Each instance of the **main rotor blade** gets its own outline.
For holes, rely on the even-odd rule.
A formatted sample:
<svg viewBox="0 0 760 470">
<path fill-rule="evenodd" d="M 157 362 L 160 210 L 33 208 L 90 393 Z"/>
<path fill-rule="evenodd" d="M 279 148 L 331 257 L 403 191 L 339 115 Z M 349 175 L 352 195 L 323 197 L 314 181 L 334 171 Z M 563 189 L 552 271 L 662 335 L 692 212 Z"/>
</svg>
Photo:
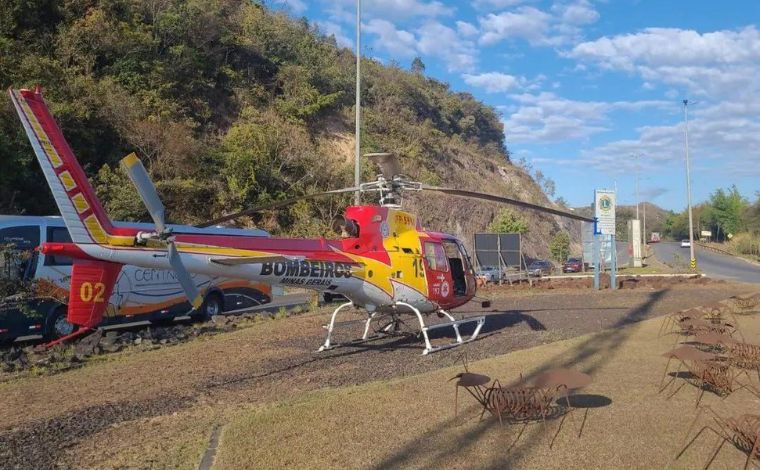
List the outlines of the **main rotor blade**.
<svg viewBox="0 0 760 470">
<path fill-rule="evenodd" d="M 252 207 L 241 211 L 216 218 L 197 225 L 194 227 L 203 228 L 213 226 L 248 215 L 260 212 L 265 210 L 269 210 L 283 207 L 302 200 L 314 199 L 327 196 L 345 193 L 352 193 L 358 191 L 359 188 L 352 187 L 310 194 L 278 201 L 268 203 Z"/>
<path fill-rule="evenodd" d="M 169 242 L 167 249 L 169 262 L 172 267 L 179 282 L 193 307 L 196 309 L 200 307 L 203 301 L 195 284 L 190 274 L 185 267 L 177 250 L 173 242 Z"/>
<path fill-rule="evenodd" d="M 391 181 L 395 176 L 403 174 L 401 167 L 397 158 L 394 154 L 388 153 L 370 153 L 365 155 L 368 159 L 379 167 L 383 176 L 387 181 Z"/>
<path fill-rule="evenodd" d="M 147 172 L 144 166 L 135 153 L 131 153 L 121 160 L 122 164 L 148 210 L 156 226 L 158 234 L 164 232 L 165 228 L 165 209 Z"/>
<path fill-rule="evenodd" d="M 569 212 L 559 210 L 530 203 L 500 196 L 490 194 L 450 188 L 446 188 L 423 185 L 422 189 L 425 190 L 438 192 L 457 196 L 473 198 L 508 204 L 547 213 L 582 221 L 593 222 L 592 218 L 585 217 Z"/>
</svg>

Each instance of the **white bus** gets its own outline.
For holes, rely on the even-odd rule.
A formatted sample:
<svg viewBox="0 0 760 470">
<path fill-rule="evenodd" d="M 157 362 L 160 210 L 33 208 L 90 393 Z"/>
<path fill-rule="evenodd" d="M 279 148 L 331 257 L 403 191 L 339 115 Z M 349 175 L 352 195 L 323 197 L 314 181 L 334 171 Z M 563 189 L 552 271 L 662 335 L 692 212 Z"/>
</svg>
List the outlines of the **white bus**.
<svg viewBox="0 0 760 470">
<path fill-rule="evenodd" d="M 74 327 L 66 321 L 66 299 L 68 295 L 72 260 L 67 257 L 41 254 L 33 249 L 45 242 L 70 242 L 69 234 L 62 218 L 51 216 L 0 216 L 0 243 L 12 256 L 0 256 L 0 276 L 26 281 L 36 280 L 40 290 L 53 294 L 59 301 L 48 298 L 36 301 L 22 308 L 11 300 L 0 311 L 0 342 L 8 342 L 20 337 L 39 335 L 47 339 L 54 339 L 73 332 Z M 122 269 L 113 290 L 102 326 L 140 321 L 167 322 L 178 316 L 189 315 L 200 320 L 224 312 L 228 313 L 271 302 L 272 290 L 270 285 L 243 280 L 217 278 L 196 274 L 192 275 L 205 300 L 198 311 L 191 312 L 191 307 L 181 287 L 172 271 L 142 268 L 126 265 Z M 269 236 L 266 231 L 222 228 L 197 229 L 193 227 L 169 225 L 186 233 L 191 232 L 246 236 Z M 116 225 L 140 228 L 149 231 L 155 229 L 152 224 L 117 222 Z"/>
</svg>

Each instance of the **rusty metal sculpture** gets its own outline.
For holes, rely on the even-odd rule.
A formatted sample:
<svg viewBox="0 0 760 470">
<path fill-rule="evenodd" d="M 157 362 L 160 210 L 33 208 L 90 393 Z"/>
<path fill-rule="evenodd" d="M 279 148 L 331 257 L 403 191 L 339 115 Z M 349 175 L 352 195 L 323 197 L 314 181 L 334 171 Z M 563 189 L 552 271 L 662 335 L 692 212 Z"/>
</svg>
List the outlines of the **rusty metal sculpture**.
<svg viewBox="0 0 760 470">
<path fill-rule="evenodd" d="M 752 414 L 746 414 L 735 417 L 724 418 L 707 406 L 700 409 L 686 434 L 686 439 L 703 411 L 708 410 L 712 415 L 717 428 L 709 425 L 703 426 L 688 443 L 681 450 L 676 457 L 676 461 L 692 445 L 703 432 L 709 430 L 716 434 L 720 439 L 719 444 L 714 450 L 704 468 L 707 469 L 715 459 L 726 442 L 730 443 L 747 455 L 743 469 L 746 470 L 753 459 L 760 460 L 760 415 Z"/>
<path fill-rule="evenodd" d="M 758 378 L 760 381 L 760 345 L 738 342 L 732 342 L 725 345 L 727 351 L 729 363 L 733 366 L 741 369 L 754 370 L 757 372 Z"/>
<path fill-rule="evenodd" d="M 665 316 L 658 333 L 660 337 L 663 333 L 668 333 L 672 331 L 676 325 L 685 320 L 692 319 L 698 319 L 704 317 L 704 312 L 694 308 L 691 309 L 674 312 Z"/>
<path fill-rule="evenodd" d="M 458 413 L 458 391 L 460 387 L 464 388 L 481 406 L 486 406 L 486 399 L 485 394 L 487 390 L 485 387 L 490 381 L 490 377 L 480 374 L 465 372 L 457 375 L 448 380 L 457 379 L 455 386 L 455 418 Z"/>
<path fill-rule="evenodd" d="M 674 344 L 677 344 L 680 338 L 684 338 L 688 339 L 689 337 L 696 336 L 702 333 L 716 333 L 722 335 L 732 336 L 736 334 L 743 339 L 743 336 L 736 326 L 735 322 L 729 322 L 719 318 L 706 319 L 698 318 L 689 318 L 676 323 L 679 329 L 676 333 L 678 336 Z"/>
<path fill-rule="evenodd" d="M 760 393 L 748 384 L 741 383 L 736 379 L 742 375 L 750 376 L 746 370 L 737 370 L 731 367 L 726 357 L 713 353 L 702 351 L 691 346 L 681 346 L 662 355 L 668 359 L 660 384 L 660 392 L 664 391 L 678 378 L 683 378 L 685 382 L 666 398 L 672 398 L 686 383 L 690 383 L 688 379 L 693 379 L 699 391 L 698 397 L 695 406 L 698 406 L 706 390 L 710 390 L 723 398 L 742 389 L 746 389 L 760 398 Z M 670 364 L 675 358 L 679 363 L 678 369 L 672 374 L 672 378 L 663 386 L 664 381 L 669 369 Z M 689 375 L 685 377 L 680 375 L 683 367 Z"/>
<path fill-rule="evenodd" d="M 735 306 L 736 313 L 746 315 L 760 312 L 760 293 L 756 293 L 752 294 L 747 294 L 735 296 L 730 299 L 734 304 Z"/>
<path fill-rule="evenodd" d="M 504 387 L 497 381 L 485 391 L 485 402 L 481 417 L 488 411 L 499 419 L 501 425 L 504 420 L 524 424 L 513 444 L 519 440 L 529 422 L 540 420 L 545 427 L 547 418 L 562 416 L 559 426 L 551 440 L 549 446 L 551 448 L 566 419 L 574 410 L 569 400 L 569 395 L 572 390 L 581 388 L 591 383 L 591 377 L 587 374 L 567 369 L 555 369 L 539 374 L 533 381 L 532 385 L 525 385 L 521 376 L 519 385 Z M 582 432 L 582 425 L 578 437 Z"/>
<path fill-rule="evenodd" d="M 760 345 L 740 342 L 729 336 L 713 332 L 703 332 L 696 335 L 693 342 L 706 348 L 710 352 L 724 353 L 728 362 L 731 366 L 742 369 L 753 370 L 758 374 L 758 378 L 760 381 Z"/>
<path fill-rule="evenodd" d="M 449 381 L 456 379 L 455 386 L 455 418 L 458 413 L 458 392 L 460 387 L 464 388 L 481 406 L 485 406 L 485 396 L 486 386 L 491 380 L 489 376 L 469 372 L 467 354 L 463 353 L 456 357 L 455 364 L 461 362 L 466 371 L 453 376 Z"/>
</svg>

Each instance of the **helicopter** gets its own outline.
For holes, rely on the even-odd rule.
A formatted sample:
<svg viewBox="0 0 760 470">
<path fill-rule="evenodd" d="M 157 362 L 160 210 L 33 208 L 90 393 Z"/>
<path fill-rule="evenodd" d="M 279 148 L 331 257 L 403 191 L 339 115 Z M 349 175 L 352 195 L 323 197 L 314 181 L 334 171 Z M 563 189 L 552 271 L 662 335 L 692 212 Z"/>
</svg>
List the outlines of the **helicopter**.
<svg viewBox="0 0 760 470">
<path fill-rule="evenodd" d="M 307 239 L 221 235 L 174 231 L 166 225 L 164 207 L 144 166 L 134 152 L 120 161 L 145 205 L 155 225 L 155 231 L 147 231 L 112 224 L 44 100 L 39 86 L 35 90 L 9 89 L 9 93 L 72 239 L 71 243 L 45 243 L 38 248 L 43 253 L 69 256 L 74 259 L 71 276 L 67 320 L 80 328 L 71 337 L 95 329 L 102 319 L 121 267 L 126 264 L 149 268 L 173 270 L 193 308 L 198 309 L 205 301 L 192 279 L 193 274 L 239 278 L 342 295 L 348 300 L 334 310 L 326 327 L 327 334 L 319 352 L 338 346 L 331 341 L 338 314 L 352 306 L 367 312 L 362 337 L 352 343 L 367 341 L 396 333 L 403 324 L 402 315 L 416 317 L 424 344 L 423 355 L 474 341 L 485 323 L 485 316 L 456 319 L 449 311 L 470 302 L 476 295 L 476 282 L 471 260 L 462 242 L 452 235 L 425 230 L 417 216 L 402 209 L 402 193 L 426 191 L 497 202 L 589 222 L 594 220 L 576 214 L 495 195 L 422 184 L 405 176 L 395 156 L 387 153 L 369 154 L 368 158 L 380 168 L 377 179 L 354 187 L 331 190 L 267 204 L 217 218 L 198 227 L 208 227 L 264 210 L 279 208 L 302 199 L 358 192 L 379 194 L 379 204 L 349 206 L 332 223 L 338 237 Z M 443 327 L 454 328 L 456 342 L 433 346 L 428 332 Z M 460 325 L 474 323 L 474 331 L 466 338 L 460 333 Z M 442 323 L 430 324 L 427 320 L 432 313 L 446 320 Z M 376 328 L 371 337 L 369 330 L 374 321 Z"/>
</svg>

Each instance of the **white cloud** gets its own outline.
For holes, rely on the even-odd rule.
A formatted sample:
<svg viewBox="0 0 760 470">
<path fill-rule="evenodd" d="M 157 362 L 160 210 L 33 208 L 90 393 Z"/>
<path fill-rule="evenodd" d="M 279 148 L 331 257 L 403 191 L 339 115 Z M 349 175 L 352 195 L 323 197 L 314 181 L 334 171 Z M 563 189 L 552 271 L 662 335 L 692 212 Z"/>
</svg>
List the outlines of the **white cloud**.
<svg viewBox="0 0 760 470">
<path fill-rule="evenodd" d="M 670 104 L 662 101 L 626 101 L 610 102 L 576 101 L 560 97 L 550 92 L 542 92 L 538 94 L 522 94 L 511 96 L 519 104 L 519 108 L 504 121 L 507 142 L 554 142 L 587 138 L 592 135 L 609 130 L 609 113 L 620 110 L 631 111 L 638 111 L 649 108 L 661 108 Z"/>
<path fill-rule="evenodd" d="M 342 47 L 355 47 L 355 40 L 351 38 L 344 34 L 342 27 L 338 24 L 334 22 L 328 21 L 321 21 L 317 23 L 320 29 L 325 35 L 330 36 L 334 36 L 338 45 Z"/>
<path fill-rule="evenodd" d="M 299 15 L 303 13 L 307 10 L 307 6 L 303 0 L 274 0 L 274 4 L 277 5 L 277 4 L 282 5 L 287 8 L 295 14 Z"/>
<path fill-rule="evenodd" d="M 463 21 L 456 21 L 457 30 L 460 35 L 464 37 L 468 37 L 473 36 L 478 34 L 478 30 L 475 26 L 470 23 Z"/>
<path fill-rule="evenodd" d="M 515 6 L 526 2 L 526 0 L 476 0 L 473 2 L 473 6 L 478 9 L 496 9 L 496 10 Z"/>
<path fill-rule="evenodd" d="M 557 14 L 561 23 L 568 25 L 580 26 L 594 23 L 598 20 L 599 14 L 587 0 L 581 0 L 574 3 L 566 4 L 556 4 L 552 7 L 552 11 Z"/>
<path fill-rule="evenodd" d="M 691 96 L 689 129 L 690 147 L 696 170 L 709 168 L 712 173 L 722 172 L 733 180 L 760 176 L 760 155 L 756 150 L 760 145 L 760 80 L 760 31 L 752 26 L 740 29 L 699 33 L 695 31 L 672 28 L 648 28 L 636 33 L 604 37 L 577 45 L 563 55 L 597 66 L 603 70 L 632 74 L 642 78 L 644 89 L 656 89 L 659 85 L 666 89 L 664 95 L 671 100 L 668 110 L 671 124 L 645 126 L 638 129 L 636 138 L 615 141 L 586 150 L 582 154 L 596 166 L 609 166 L 612 161 L 616 171 L 628 171 L 632 165 L 625 156 L 638 151 L 646 155 L 646 164 L 653 168 L 669 162 L 679 165 L 684 155 L 684 140 L 681 99 Z"/>
<path fill-rule="evenodd" d="M 483 33 L 479 42 L 483 45 L 491 45 L 505 39 L 524 39 L 531 43 L 544 42 L 549 27 L 550 15 L 533 7 L 521 7 L 513 11 L 509 11 L 498 14 L 491 13 L 479 19 Z"/>
<path fill-rule="evenodd" d="M 488 93 L 504 92 L 513 90 L 524 87 L 526 82 L 524 78 L 497 72 L 490 72 L 479 74 L 464 74 L 462 77 L 465 83 L 474 87 L 479 87 L 485 89 Z"/>
<path fill-rule="evenodd" d="M 466 40 L 460 37 L 456 31 L 438 22 L 429 21 L 416 30 L 419 40 L 416 47 L 421 55 L 425 56 L 441 58 L 445 63 L 449 71 L 473 70 L 476 60 L 477 52 L 472 41 Z"/>
<path fill-rule="evenodd" d="M 754 95 L 760 86 L 755 78 L 760 70 L 760 31 L 753 26 L 737 30 L 725 30 L 700 34 L 696 31 L 671 28 L 649 28 L 637 33 L 605 37 L 576 45 L 565 56 L 583 61 L 594 63 L 603 69 L 621 71 L 638 74 L 645 80 L 651 82 L 662 82 L 697 94 L 717 96 L 733 96 L 751 91 Z"/>
<path fill-rule="evenodd" d="M 394 24 L 388 21 L 379 19 L 372 19 L 363 26 L 363 30 L 378 37 L 375 43 L 379 49 L 383 49 L 395 56 L 406 58 L 413 57 L 416 53 L 416 45 L 417 41 L 414 35 L 410 32 L 397 29 Z"/>
<path fill-rule="evenodd" d="M 362 20 L 383 19 L 389 21 L 398 21 L 417 17 L 432 18 L 443 16 L 452 16 L 456 9 L 440 1 L 410 0 L 362 0 Z M 356 0 L 321 0 L 325 10 L 333 21 L 338 21 L 347 23 L 355 22 L 356 6 Z"/>
<path fill-rule="evenodd" d="M 557 45 L 580 41 L 582 34 L 582 27 L 596 22 L 600 15 L 587 0 L 576 0 L 572 2 L 555 3 L 551 8 L 549 13 L 531 6 L 523 6 L 496 14 L 492 13 L 478 19 L 483 33 L 479 42 L 483 45 L 491 45 L 503 40 L 512 39 L 522 39 L 533 45 Z"/>
<path fill-rule="evenodd" d="M 366 32 L 376 37 L 373 43 L 377 49 L 386 51 L 395 58 L 410 58 L 416 55 L 441 59 L 449 71 L 471 71 L 474 67 L 477 60 L 477 52 L 474 42 L 461 37 L 456 30 L 435 21 L 427 21 L 421 26 L 412 31 L 399 29 L 392 23 L 386 20 L 372 19 L 363 27 Z"/>
</svg>

